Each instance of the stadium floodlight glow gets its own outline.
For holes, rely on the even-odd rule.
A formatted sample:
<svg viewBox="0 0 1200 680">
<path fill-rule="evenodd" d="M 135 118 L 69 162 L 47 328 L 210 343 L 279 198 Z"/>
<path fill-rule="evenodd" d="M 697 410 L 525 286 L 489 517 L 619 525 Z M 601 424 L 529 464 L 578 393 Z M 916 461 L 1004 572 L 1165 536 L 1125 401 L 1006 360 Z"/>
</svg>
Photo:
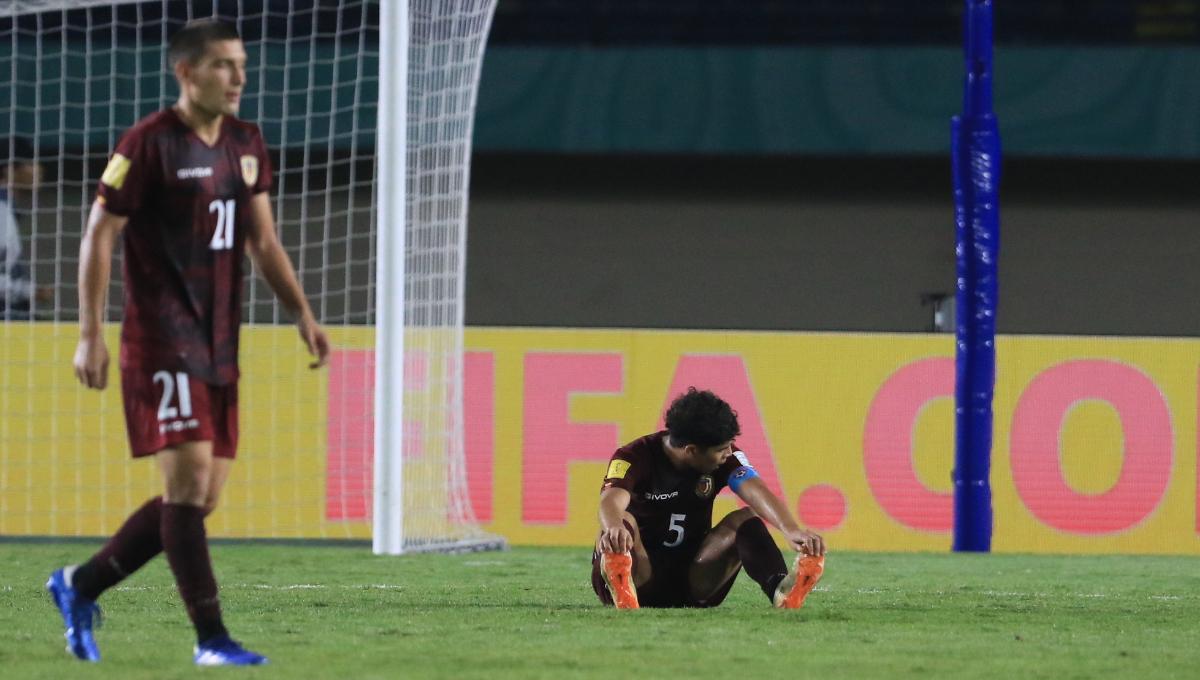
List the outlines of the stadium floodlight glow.
<svg viewBox="0 0 1200 680">
<path fill-rule="evenodd" d="M 252 274 L 244 289 L 240 398 L 241 452 L 220 510 L 206 521 L 214 537 L 375 539 L 376 551 L 473 550 L 503 546 L 503 540 L 480 530 L 468 499 L 463 430 L 463 326 L 467 197 L 473 120 L 481 63 L 497 0 L 0 0 L 0 136 L 28 137 L 45 172 L 41 189 L 21 196 L 18 217 L 34 284 L 54 289 L 53 303 L 35 303 L 32 323 L 0 323 L 0 384 L 18 389 L 0 389 L 0 446 L 7 451 L 0 502 L 0 534 L 106 535 L 157 486 L 151 466 L 119 464 L 127 455 L 117 390 L 89 394 L 66 379 L 78 333 L 75 282 L 80 238 L 101 172 L 120 134 L 142 117 L 173 104 L 178 90 L 162 54 L 169 35 L 189 19 L 216 16 L 235 24 L 247 45 L 247 78 L 239 116 L 261 127 L 275 164 L 272 198 L 280 238 L 336 351 L 327 371 L 298 372 L 297 340 L 289 319 L 261 280 Z M 123 294 L 118 253 L 106 312 L 112 349 Z"/>
</svg>

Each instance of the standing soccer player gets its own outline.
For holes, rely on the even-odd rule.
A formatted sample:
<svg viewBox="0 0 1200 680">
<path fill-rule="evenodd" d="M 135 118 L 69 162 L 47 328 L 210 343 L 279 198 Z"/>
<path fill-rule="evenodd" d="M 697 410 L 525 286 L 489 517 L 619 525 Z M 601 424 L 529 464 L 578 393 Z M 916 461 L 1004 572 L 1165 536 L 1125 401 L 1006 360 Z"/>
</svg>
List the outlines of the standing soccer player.
<svg viewBox="0 0 1200 680">
<path fill-rule="evenodd" d="M 53 303 L 53 288 L 34 286 L 29 265 L 22 258 L 22 240 L 18 222 L 9 193 L 12 189 L 35 190 L 40 181 L 42 173 L 42 166 L 34 160 L 33 144 L 21 137 L 0 137 L 0 321 L 31 319 L 37 303 L 44 304 Z"/>
<path fill-rule="evenodd" d="M 288 258 L 277 238 L 268 194 L 273 173 L 260 129 L 235 117 L 245 81 L 246 52 L 235 27 L 216 20 L 191 21 L 171 38 L 167 57 L 181 91 L 176 105 L 142 119 L 122 137 L 103 175 L 81 246 L 79 279 L 81 336 L 74 358 L 75 374 L 87 388 L 105 389 L 110 356 L 101 332 L 114 241 L 123 235 L 125 302 L 120 353 L 121 385 L 128 436 L 133 457 L 155 457 L 165 490 L 132 514 L 106 545 L 87 562 L 55 571 L 46 584 L 65 622 L 68 651 L 84 661 L 100 660 L 92 630 L 97 597 L 164 551 L 198 638 L 193 661 L 199 665 L 253 665 L 267 662 L 232 639 L 224 626 L 203 520 L 215 507 L 237 451 L 237 357 L 244 253 L 248 253 L 283 305 L 295 316 L 301 339 L 316 359 L 313 369 L 326 363 L 330 343 L 314 318 Z"/>
<path fill-rule="evenodd" d="M 665 416 L 666 430 L 642 437 L 617 450 L 611 459 L 601 491 L 599 512 L 601 529 L 593 557 L 592 585 L 602 603 L 624 609 L 647 607 L 715 607 L 722 602 L 743 567 L 777 608 L 799 608 L 823 574 L 825 547 L 822 537 L 799 526 L 784 503 L 770 491 L 733 439 L 741 433 L 735 412 L 714 393 L 691 388 L 672 402 Z M 726 485 L 749 506 L 730 513 L 714 527 L 711 516 L 715 497 Z M 798 554 L 790 573 L 763 520 L 778 528 Z"/>
</svg>

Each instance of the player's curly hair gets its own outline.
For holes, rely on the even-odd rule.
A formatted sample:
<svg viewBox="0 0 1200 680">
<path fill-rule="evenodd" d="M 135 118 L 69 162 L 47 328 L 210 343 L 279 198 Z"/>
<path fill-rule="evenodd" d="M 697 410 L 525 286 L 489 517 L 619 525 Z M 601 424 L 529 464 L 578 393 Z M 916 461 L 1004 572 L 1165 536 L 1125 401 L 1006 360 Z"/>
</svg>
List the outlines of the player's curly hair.
<svg viewBox="0 0 1200 680">
<path fill-rule="evenodd" d="M 741 432 L 736 413 L 730 405 L 712 392 L 689 387 L 686 393 L 679 395 L 670 405 L 665 415 L 665 424 L 673 446 L 683 446 L 691 443 L 703 449 L 723 444 L 738 436 Z"/>
<path fill-rule="evenodd" d="M 227 40 L 240 40 L 240 35 L 233 24 L 214 18 L 191 20 L 170 37 L 167 53 L 168 64 L 172 68 L 182 60 L 195 65 L 204 55 L 209 43 Z"/>
</svg>

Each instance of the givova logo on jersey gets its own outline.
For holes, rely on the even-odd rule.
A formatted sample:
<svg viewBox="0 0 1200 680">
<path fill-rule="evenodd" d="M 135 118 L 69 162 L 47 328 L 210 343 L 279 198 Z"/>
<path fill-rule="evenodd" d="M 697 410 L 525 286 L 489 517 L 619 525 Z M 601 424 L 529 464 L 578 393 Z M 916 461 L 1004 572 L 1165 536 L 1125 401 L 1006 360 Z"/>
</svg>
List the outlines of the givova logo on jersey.
<svg viewBox="0 0 1200 680">
<path fill-rule="evenodd" d="M 670 500 L 679 496 L 679 490 L 664 493 L 645 492 L 643 497 L 647 500 L 658 501 Z"/>
</svg>

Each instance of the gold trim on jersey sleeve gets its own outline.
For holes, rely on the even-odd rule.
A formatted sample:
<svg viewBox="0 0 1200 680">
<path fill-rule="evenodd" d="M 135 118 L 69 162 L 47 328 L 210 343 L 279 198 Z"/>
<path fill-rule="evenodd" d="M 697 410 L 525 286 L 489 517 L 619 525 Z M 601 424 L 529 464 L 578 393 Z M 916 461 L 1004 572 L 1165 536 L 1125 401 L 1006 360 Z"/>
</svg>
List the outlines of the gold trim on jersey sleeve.
<svg viewBox="0 0 1200 680">
<path fill-rule="evenodd" d="M 609 467 L 606 475 L 606 479 L 623 479 L 632 465 L 629 461 L 619 460 L 612 460 Z"/>
<path fill-rule="evenodd" d="M 119 153 L 115 153 L 106 168 L 101 178 L 101 182 L 111 187 L 116 190 L 120 190 L 124 183 L 131 165 L 131 160 Z"/>
</svg>

